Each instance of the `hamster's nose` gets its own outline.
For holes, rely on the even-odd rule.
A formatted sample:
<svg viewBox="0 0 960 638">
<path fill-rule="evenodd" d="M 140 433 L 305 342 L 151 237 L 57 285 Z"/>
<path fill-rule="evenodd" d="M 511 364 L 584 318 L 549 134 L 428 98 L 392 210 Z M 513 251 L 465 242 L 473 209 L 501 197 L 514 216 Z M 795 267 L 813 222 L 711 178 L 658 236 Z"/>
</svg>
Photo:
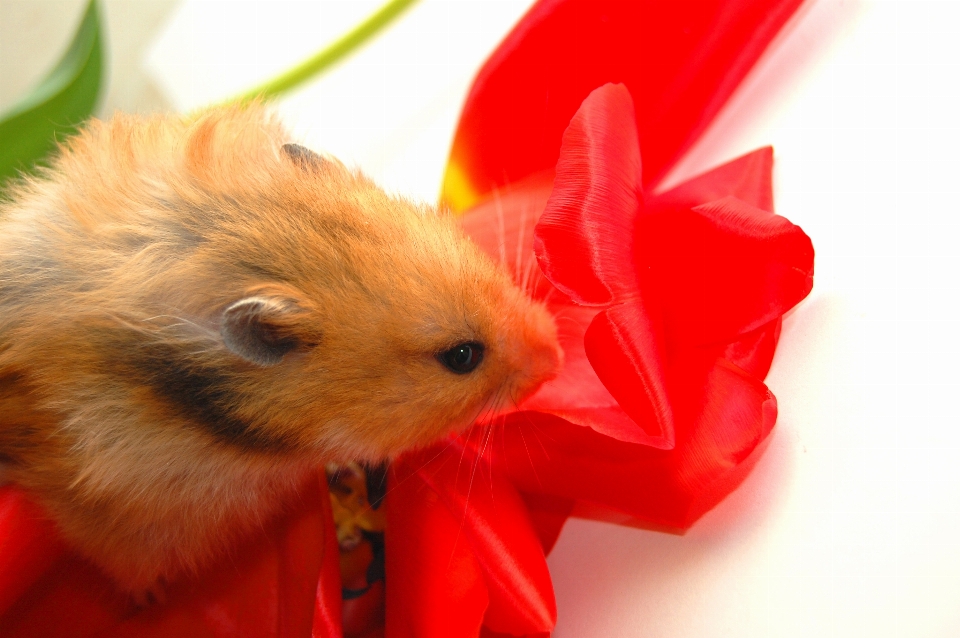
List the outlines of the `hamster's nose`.
<svg viewBox="0 0 960 638">
<path fill-rule="evenodd" d="M 528 316 L 523 334 L 524 347 L 519 348 L 519 356 L 517 361 L 519 373 L 516 379 L 514 390 L 515 401 L 519 402 L 534 392 L 545 382 L 557 376 L 563 364 L 563 352 L 558 342 L 556 325 L 552 317 L 546 309 L 539 305 L 535 305 Z"/>
</svg>

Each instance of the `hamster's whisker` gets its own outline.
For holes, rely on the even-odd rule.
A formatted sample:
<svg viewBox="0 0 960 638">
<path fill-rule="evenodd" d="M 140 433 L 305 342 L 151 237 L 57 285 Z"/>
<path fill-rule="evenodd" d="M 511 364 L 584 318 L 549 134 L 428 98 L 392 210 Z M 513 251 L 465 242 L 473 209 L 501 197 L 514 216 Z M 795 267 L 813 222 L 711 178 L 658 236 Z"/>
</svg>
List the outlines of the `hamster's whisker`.
<svg viewBox="0 0 960 638">
<path fill-rule="evenodd" d="M 489 478 L 491 499 L 494 499 L 493 468 L 493 446 L 491 443 L 494 433 L 494 429 L 493 425 L 490 425 L 484 442 L 483 452 L 481 454 L 481 460 L 484 456 L 488 456 L 488 472 Z M 490 451 L 489 455 L 486 454 L 488 443 L 490 446 Z"/>
<path fill-rule="evenodd" d="M 495 206 L 497 222 L 499 262 L 504 268 L 507 267 L 505 221 L 504 210 L 498 187 L 497 189 L 495 186 L 492 193 Z"/>
<path fill-rule="evenodd" d="M 532 250 L 527 255 L 527 260 L 525 263 L 525 269 L 522 288 L 527 294 L 532 295 L 543 275 L 535 254 Z M 550 291 L 552 293 L 552 286 Z"/>
<path fill-rule="evenodd" d="M 537 471 L 536 465 L 533 461 L 524 435 L 522 426 L 526 424 L 538 430 L 536 425 L 530 418 L 528 414 L 519 410 L 518 404 L 514 400 L 514 405 L 520 414 L 522 419 L 518 424 L 517 430 L 520 434 L 532 469 L 539 484 L 542 486 L 542 482 Z M 549 460 L 549 455 L 539 438 L 536 431 L 532 431 L 533 434 L 548 460 Z"/>
<path fill-rule="evenodd" d="M 527 260 L 524 266 L 521 287 L 522 290 L 528 294 L 532 294 L 534 288 L 536 283 L 535 276 L 539 272 L 536 268 L 536 260 L 535 257 Z"/>
<path fill-rule="evenodd" d="M 454 485 L 459 481 L 460 471 L 462 467 L 465 453 L 468 447 L 470 447 L 470 437 L 472 437 L 473 431 L 479 428 L 474 425 L 467 429 L 466 433 L 459 433 L 456 438 L 459 439 L 464 439 L 461 444 L 461 451 L 456 474 L 454 480 Z M 478 413 L 477 417 L 479 417 Z"/>
<path fill-rule="evenodd" d="M 507 415 L 499 415 L 492 426 L 499 430 L 502 448 L 506 450 L 505 437 L 505 431 L 507 420 Z M 490 448 L 490 453 L 489 464 L 490 470 L 491 492 L 493 489 L 493 471 L 494 465 L 495 439 Z M 512 395 L 508 395 L 512 403 L 516 408 L 516 403 L 513 399 Z M 506 393 L 506 388 L 502 390 Z M 505 453 L 502 458 L 506 458 Z"/>
<path fill-rule="evenodd" d="M 394 485 L 388 487 L 384 493 L 384 497 L 402 485 L 414 475 L 422 471 L 434 461 L 446 452 L 450 447 L 454 445 L 455 438 L 451 437 L 443 447 L 432 457 L 423 463 L 416 471 L 411 473 L 399 481 Z"/>
<path fill-rule="evenodd" d="M 520 273 L 523 265 L 523 258 L 524 238 L 526 214 L 526 206 L 520 207 L 519 226 L 517 236 L 517 240 L 515 264 L 515 269 L 518 274 Z M 525 289 L 523 285 L 520 285 L 521 289 Z"/>
<path fill-rule="evenodd" d="M 545 457 L 549 462 L 550 456 L 540 437 L 541 434 L 554 441 L 556 440 L 548 434 L 542 431 L 540 427 L 532 420 L 528 418 L 527 423 L 531 428 L 531 432 L 541 449 Z"/>
<path fill-rule="evenodd" d="M 477 470 L 481 461 L 481 455 L 478 454 L 474 460 L 464 500 L 464 509 L 459 528 L 453 546 L 452 552 L 454 552 L 465 525 L 468 509 L 469 511 L 469 500 Z M 453 557 L 452 553 L 448 565 L 452 563 Z M 482 428 L 477 428 L 480 430 L 481 438 L 483 435 Z M 459 467 L 458 469 L 458 478 L 459 476 Z"/>
<path fill-rule="evenodd" d="M 185 325 L 192 325 L 202 329 L 204 327 L 193 321 L 181 316 L 168 314 L 161 314 L 141 319 L 142 322 L 152 322 L 156 320 L 164 318 L 167 319 L 175 319 L 182 323 L 178 324 L 171 324 L 167 326 L 163 326 L 162 328 L 166 328 L 174 326 Z"/>
<path fill-rule="evenodd" d="M 518 423 L 518 427 L 517 430 L 521 437 L 529 463 L 540 486 L 543 487 L 543 484 L 539 476 L 536 465 L 533 461 L 532 456 L 523 431 L 523 423 Z"/>
<path fill-rule="evenodd" d="M 482 445 L 478 453 L 478 465 L 483 463 L 492 434 L 492 427 L 488 425 L 484 429 L 484 435 L 482 441 Z M 492 488 L 492 482 L 491 484 L 491 490 Z"/>
<path fill-rule="evenodd" d="M 499 389 L 498 393 L 493 395 L 483 402 L 478 408 L 476 413 L 469 423 L 473 424 L 466 431 L 466 439 L 463 447 L 461 451 L 460 465 L 458 465 L 457 479 L 459 476 L 459 469 L 462 464 L 464 452 L 466 447 L 471 446 L 470 439 L 474 430 L 483 428 L 479 424 L 483 422 L 485 413 L 491 408 L 491 405 L 496 405 Z M 461 432 L 456 438 L 460 438 L 465 435 Z"/>
<path fill-rule="evenodd" d="M 581 325 L 578 319 L 561 313 L 554 316 L 554 318 L 557 323 L 558 331 L 563 327 L 560 324 L 561 321 L 565 321 L 573 323 L 577 330 L 581 330 Z M 602 311 L 602 309 L 598 309 L 598 311 Z"/>
</svg>

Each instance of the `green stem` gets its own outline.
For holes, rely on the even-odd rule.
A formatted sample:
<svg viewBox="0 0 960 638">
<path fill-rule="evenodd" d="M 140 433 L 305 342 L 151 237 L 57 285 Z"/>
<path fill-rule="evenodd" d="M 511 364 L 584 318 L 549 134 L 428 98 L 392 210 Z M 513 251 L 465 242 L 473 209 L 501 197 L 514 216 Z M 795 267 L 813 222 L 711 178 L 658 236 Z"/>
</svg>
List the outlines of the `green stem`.
<svg viewBox="0 0 960 638">
<path fill-rule="evenodd" d="M 277 96 L 295 88 L 313 77 L 325 71 L 351 53 L 384 28 L 418 0 L 390 0 L 355 28 L 325 48 L 295 67 L 275 78 L 236 97 L 233 101 L 247 101 L 257 98 L 268 98 Z"/>
</svg>

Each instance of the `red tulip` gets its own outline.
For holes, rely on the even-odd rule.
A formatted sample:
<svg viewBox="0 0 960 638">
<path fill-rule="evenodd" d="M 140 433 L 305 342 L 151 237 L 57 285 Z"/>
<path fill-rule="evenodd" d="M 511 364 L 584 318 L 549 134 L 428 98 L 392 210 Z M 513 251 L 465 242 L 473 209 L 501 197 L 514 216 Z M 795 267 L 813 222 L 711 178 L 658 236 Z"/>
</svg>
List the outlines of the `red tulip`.
<svg viewBox="0 0 960 638">
<path fill-rule="evenodd" d="M 445 182 L 445 198 L 455 209 L 475 205 L 462 220 L 474 240 L 513 270 L 515 279 L 548 304 L 557 319 L 566 360 L 562 372 L 501 423 L 459 443 L 404 458 L 395 469 L 388 530 L 387 635 L 493 635 L 494 631 L 528 636 L 550 630 L 549 616 L 535 611 L 553 609 L 552 587 L 537 577 L 544 566 L 528 539 L 536 536 L 547 553 L 569 513 L 678 529 L 686 528 L 735 488 L 752 466 L 776 420 L 776 400 L 762 382 L 771 364 L 783 314 L 804 297 L 812 286 L 813 247 L 800 229 L 772 212 L 772 148 L 761 149 L 658 196 L 644 194 L 700 133 L 798 3 L 697 3 L 696 9 L 671 3 L 570 2 L 537 4 L 481 71 L 465 106 Z M 526 607 L 540 625 L 518 614 L 505 626 L 494 597 L 506 597 L 512 609 Z M 462 469 L 473 481 L 431 478 L 432 467 Z M 713 38 L 663 42 L 679 32 L 704 34 L 723 23 Z M 635 63 L 657 58 L 658 45 L 669 52 L 662 66 Z M 526 505 L 490 513 L 486 501 Z M 623 80 L 627 87 L 609 85 L 587 94 L 610 79 Z M 509 546 L 526 558 L 503 560 Z M 626 37 L 645 26 L 647 39 Z"/>
<path fill-rule="evenodd" d="M 563 372 L 500 424 L 472 431 L 465 439 L 405 457 L 393 465 L 387 533 L 387 635 L 475 635 L 480 628 L 531 636 L 552 628 L 553 596 L 543 560 L 568 513 L 638 520 L 672 529 L 685 528 L 731 491 L 744 476 L 776 418 L 776 401 L 761 381 L 771 363 L 782 314 L 806 295 L 812 284 L 812 246 L 800 229 L 772 213 L 771 148 L 762 149 L 646 201 L 638 183 L 639 161 L 630 97 L 622 86 L 606 85 L 589 96 L 566 132 L 555 179 L 542 175 L 521 183 L 463 216 L 464 226 L 479 244 L 503 259 L 557 315 L 566 356 Z M 533 277 L 534 247 L 548 282 Z"/>
<path fill-rule="evenodd" d="M 776 417 L 776 400 L 762 383 L 772 359 L 782 315 L 808 294 L 812 286 L 813 250 L 808 237 L 789 221 L 763 209 L 772 209 L 772 149 L 760 149 L 663 194 L 646 197 L 640 181 L 640 160 L 630 95 L 622 85 L 605 85 L 587 97 L 565 134 L 552 190 L 549 175 L 534 178 L 464 215 L 464 225 L 476 240 L 494 254 L 502 250 L 522 256 L 514 270 L 522 273 L 525 256 L 535 253 L 546 279 L 533 287 L 557 317 L 566 362 L 560 375 L 522 405 L 524 411 L 509 417 L 499 437 L 498 464 L 523 492 L 577 500 L 582 513 L 612 510 L 662 527 L 685 528 L 732 490 L 748 468 L 743 463 L 770 432 Z M 497 228 L 511 229 L 501 239 Z"/>
</svg>

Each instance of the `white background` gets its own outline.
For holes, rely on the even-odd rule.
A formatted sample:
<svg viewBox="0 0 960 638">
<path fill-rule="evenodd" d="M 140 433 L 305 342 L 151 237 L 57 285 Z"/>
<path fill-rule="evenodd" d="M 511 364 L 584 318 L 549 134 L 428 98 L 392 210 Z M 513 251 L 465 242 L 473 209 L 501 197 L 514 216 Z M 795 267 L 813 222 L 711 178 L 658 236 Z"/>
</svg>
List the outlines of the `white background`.
<svg viewBox="0 0 960 638">
<path fill-rule="evenodd" d="M 818 0 L 801 10 L 707 133 L 671 176 L 674 183 L 763 144 L 776 148 L 776 200 L 779 212 L 807 230 L 817 250 L 815 290 L 787 320 L 768 384 L 779 399 L 780 415 L 770 447 L 743 486 L 681 537 L 579 520 L 569 521 L 549 561 L 560 609 L 556 637 L 960 636 L 960 421 L 955 412 L 960 389 L 960 333 L 956 312 L 960 258 L 957 227 L 960 156 L 960 3 L 940 2 Z M 371 46 L 278 106 L 301 140 L 364 168 L 389 188 L 427 200 L 435 199 L 461 100 L 473 73 L 529 2 L 425 0 Z M 113 46 L 126 54 L 115 66 L 108 107 L 190 109 L 228 97 L 293 64 L 344 31 L 378 4 L 367 2 L 125 2 L 107 1 Z M 0 0 L 0 35 L 24 30 L 11 22 L 24 12 L 21 0 Z M 0 79 L 11 77 L 10 46 L 0 41 Z M 79 12 L 79 1 L 50 1 L 66 11 Z"/>
</svg>

